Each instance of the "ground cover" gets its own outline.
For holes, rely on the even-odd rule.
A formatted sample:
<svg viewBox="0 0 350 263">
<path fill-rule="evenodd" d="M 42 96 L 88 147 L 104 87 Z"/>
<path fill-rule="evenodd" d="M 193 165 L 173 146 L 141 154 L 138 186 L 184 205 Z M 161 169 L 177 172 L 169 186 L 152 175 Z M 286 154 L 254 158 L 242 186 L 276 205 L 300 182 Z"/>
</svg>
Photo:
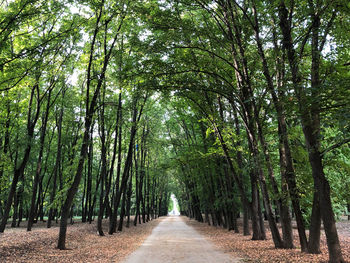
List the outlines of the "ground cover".
<svg viewBox="0 0 350 263">
<path fill-rule="evenodd" d="M 321 254 L 314 255 L 301 252 L 296 227 L 294 227 L 294 243 L 297 249 L 275 249 L 271 236 L 271 232 L 267 231 L 267 240 L 261 241 L 255 241 L 251 240 L 251 236 L 245 236 L 241 233 L 235 233 L 219 227 L 210 226 L 206 223 L 200 223 L 194 220 L 187 220 L 187 224 L 194 227 L 197 231 L 213 242 L 217 247 L 227 253 L 231 254 L 236 257 L 242 257 L 244 262 L 265 263 L 290 263 L 294 262 L 303 263 L 328 262 L 328 252 L 324 233 L 322 228 L 321 239 Z M 350 262 L 350 222 L 343 220 L 337 223 L 338 234 L 339 234 L 343 255 L 346 262 Z M 239 219 L 239 228 L 242 229 L 241 221 Z M 267 224 L 265 229 L 268 229 Z"/>
<path fill-rule="evenodd" d="M 108 235 L 108 221 L 104 221 L 103 225 L 106 235 L 103 237 L 98 236 L 96 229 L 96 221 L 91 224 L 78 222 L 68 227 L 67 244 L 68 250 L 63 251 L 56 249 L 59 228 L 55 223 L 52 228 L 47 229 L 44 223 L 38 223 L 31 232 L 27 232 L 25 226 L 25 221 L 20 228 L 8 228 L 5 232 L 0 235 L 0 262 L 4 263 L 7 262 L 58 262 L 62 263 L 69 262 L 120 262 L 128 255 L 140 246 L 147 236 L 151 233 L 153 228 L 159 223 L 160 219 L 156 219 L 149 222 L 128 228 L 124 228 L 122 232 L 118 232 L 113 235 Z"/>
</svg>

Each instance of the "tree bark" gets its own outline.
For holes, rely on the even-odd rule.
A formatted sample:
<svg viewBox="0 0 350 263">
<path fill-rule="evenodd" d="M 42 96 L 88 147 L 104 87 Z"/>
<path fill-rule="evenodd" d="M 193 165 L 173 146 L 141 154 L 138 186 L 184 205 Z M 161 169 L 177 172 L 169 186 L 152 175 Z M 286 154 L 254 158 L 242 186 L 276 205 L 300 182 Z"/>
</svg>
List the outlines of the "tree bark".
<svg viewBox="0 0 350 263">
<path fill-rule="evenodd" d="M 309 231 L 309 236 L 308 251 L 309 253 L 318 254 L 321 252 L 320 249 L 320 237 L 321 221 L 321 217 L 319 203 L 319 196 L 315 185 L 314 189 L 315 187 L 313 198 L 312 212 L 311 217 L 311 221 Z"/>
<path fill-rule="evenodd" d="M 132 172 L 132 167 L 131 165 L 130 172 L 130 176 L 128 188 L 127 195 L 126 213 L 127 218 L 126 227 L 128 228 L 130 224 L 131 203 L 132 189 L 132 176 L 133 170 Z"/>
<path fill-rule="evenodd" d="M 105 182 L 107 179 L 107 152 L 106 139 L 105 122 L 104 115 L 105 113 L 104 108 L 105 102 L 104 104 L 105 98 L 105 87 L 103 87 L 102 97 L 101 102 L 101 108 L 99 116 L 99 130 L 101 145 L 101 160 L 102 164 L 100 176 L 101 180 L 100 189 L 100 200 L 99 204 L 100 204 L 98 217 L 97 224 L 97 230 L 100 236 L 104 236 L 104 233 L 102 227 L 102 221 L 105 207 L 107 199 L 108 199 L 108 192 L 106 188 L 105 190 Z"/>
<path fill-rule="evenodd" d="M 37 192 L 37 188 L 39 183 L 42 167 L 42 160 L 44 149 L 45 140 L 46 134 L 46 130 L 48 119 L 50 106 L 51 92 L 51 88 L 48 92 L 46 111 L 43 117 L 41 130 L 40 137 L 40 147 L 36 171 L 33 184 L 33 188 L 29 216 L 27 227 L 27 231 L 31 231 L 35 215 L 35 210 L 36 204 L 35 204 Z"/>
<path fill-rule="evenodd" d="M 117 230 L 121 232 L 123 228 L 123 224 L 125 215 L 125 210 L 126 194 L 126 189 L 124 189 L 123 194 L 121 206 L 121 212 L 119 222 L 118 228 Z"/>
</svg>

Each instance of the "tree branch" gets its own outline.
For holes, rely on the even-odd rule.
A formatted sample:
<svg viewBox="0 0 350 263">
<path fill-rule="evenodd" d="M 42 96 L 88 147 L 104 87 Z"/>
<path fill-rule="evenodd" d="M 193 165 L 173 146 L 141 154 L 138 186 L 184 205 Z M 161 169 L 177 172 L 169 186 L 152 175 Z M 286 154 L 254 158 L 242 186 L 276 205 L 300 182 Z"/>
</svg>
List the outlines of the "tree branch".
<svg viewBox="0 0 350 263">
<path fill-rule="evenodd" d="M 321 156 L 324 157 L 327 152 L 328 154 L 328 152 L 340 147 L 341 146 L 350 142 L 350 138 L 346 138 L 348 139 L 345 139 L 329 147 L 321 152 Z"/>
</svg>

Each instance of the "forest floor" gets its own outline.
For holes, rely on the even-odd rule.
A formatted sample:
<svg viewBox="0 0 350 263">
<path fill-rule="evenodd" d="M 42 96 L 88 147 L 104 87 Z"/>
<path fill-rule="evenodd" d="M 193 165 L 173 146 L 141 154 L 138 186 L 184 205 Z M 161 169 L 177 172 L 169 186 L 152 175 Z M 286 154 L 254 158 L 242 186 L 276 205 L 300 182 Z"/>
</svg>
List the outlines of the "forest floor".
<svg viewBox="0 0 350 263">
<path fill-rule="evenodd" d="M 120 262 L 128 255 L 138 248 L 162 219 L 160 218 L 135 226 L 131 224 L 130 228 L 123 228 L 123 232 L 118 232 L 112 235 L 108 235 L 108 220 L 104 221 L 103 227 L 106 235 L 103 237 L 98 236 L 96 228 L 96 220 L 91 224 L 78 222 L 68 226 L 67 237 L 67 242 L 66 244 L 68 249 L 63 251 L 56 249 L 59 227 L 54 222 L 52 228 L 47 229 L 45 223 L 41 222 L 35 224 L 31 232 L 26 232 L 26 222 L 22 222 L 21 227 L 17 228 L 6 228 L 4 233 L 0 234 L 0 263 L 29 262 L 33 263 L 40 262 L 55 262 L 59 263 L 72 262 Z"/>
<path fill-rule="evenodd" d="M 216 248 L 211 242 L 207 240 L 192 227 L 185 223 L 190 220 L 186 217 L 174 216 L 168 216 L 160 222 L 158 226 L 154 229 L 152 233 L 139 248 L 128 257 L 125 263 L 174 263 L 178 262 L 185 263 L 200 263 L 207 262 L 234 263 L 241 262 L 241 259 L 225 253 L 219 249 Z"/>
<path fill-rule="evenodd" d="M 68 250 L 61 251 L 56 248 L 59 227 L 54 222 L 52 228 L 47 229 L 45 223 L 41 222 L 35 224 L 31 232 L 26 232 L 26 222 L 22 222 L 21 227 L 17 228 L 7 228 L 4 233 L 0 234 L 0 263 L 19 262 L 63 262 L 122 262 L 127 259 L 127 263 L 134 262 L 146 262 L 146 259 L 151 259 L 151 262 L 187 262 L 203 262 L 192 260 L 191 255 L 199 255 L 198 260 L 204 256 L 208 250 L 213 250 L 207 247 L 203 250 L 191 247 L 198 245 L 201 247 L 206 241 L 200 236 L 204 236 L 215 249 L 214 255 L 215 259 L 224 258 L 219 261 L 205 261 L 209 262 L 237 262 L 240 257 L 243 262 L 261 263 L 280 262 L 328 262 L 328 256 L 325 238 L 323 231 L 321 237 L 321 254 L 313 255 L 300 252 L 300 247 L 296 227 L 294 227 L 294 242 L 296 249 L 287 250 L 274 248 L 270 232 L 267 230 L 267 241 L 252 241 L 250 236 L 244 236 L 222 228 L 210 226 L 206 223 L 202 223 L 182 217 L 178 217 L 179 222 L 172 217 L 163 217 L 144 224 L 137 225 L 137 227 L 132 226 L 112 235 L 107 234 L 108 221 L 104 221 L 104 229 L 106 236 L 102 237 L 98 236 L 96 230 L 96 221 L 91 224 L 77 222 L 67 228 L 67 244 Z M 350 263 L 350 221 L 344 220 L 337 223 L 338 232 L 341 243 L 344 259 Z M 156 236 L 156 249 L 150 254 L 143 255 L 142 261 L 129 261 L 133 258 L 128 257 L 133 251 L 148 250 L 154 241 L 151 234 L 153 230 L 160 232 L 167 222 L 172 224 L 171 231 L 160 238 Z M 171 248 L 163 254 L 162 244 Z M 158 255 L 162 255 L 164 260 L 156 261 Z M 242 223 L 239 219 L 239 229 L 242 230 Z M 182 239 L 175 236 L 185 234 Z M 155 228 L 159 224 L 160 228 Z M 225 256 L 229 258 L 225 261 Z M 175 258 L 171 261 L 171 257 Z"/>
<path fill-rule="evenodd" d="M 244 262 L 261 263 L 291 263 L 296 262 L 300 263 L 323 262 L 328 262 L 328 252 L 324 232 L 322 229 L 321 238 L 321 254 L 313 255 L 300 252 L 300 245 L 296 228 L 296 224 L 293 228 L 294 234 L 294 243 L 297 249 L 275 249 L 267 224 L 266 222 L 267 240 L 261 241 L 255 241 L 251 240 L 251 236 L 245 236 L 241 233 L 235 233 L 219 227 L 210 226 L 206 223 L 200 223 L 194 220 L 189 220 L 185 222 L 190 226 L 194 227 L 198 232 L 214 243 L 217 247 L 225 252 L 234 256 L 244 258 Z M 342 249 L 343 256 L 345 261 L 350 263 L 350 221 L 346 221 L 345 218 L 336 224 Z M 242 232 L 242 221 L 239 219 L 238 224 L 240 232 Z"/>
</svg>

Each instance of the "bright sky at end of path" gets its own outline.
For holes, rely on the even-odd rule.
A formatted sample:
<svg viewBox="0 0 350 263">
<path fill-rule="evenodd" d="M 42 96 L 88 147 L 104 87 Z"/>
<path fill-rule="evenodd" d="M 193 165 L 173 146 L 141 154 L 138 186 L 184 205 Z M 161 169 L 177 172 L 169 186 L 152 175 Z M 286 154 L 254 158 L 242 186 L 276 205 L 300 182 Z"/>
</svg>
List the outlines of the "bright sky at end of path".
<svg viewBox="0 0 350 263">
<path fill-rule="evenodd" d="M 171 198 L 173 202 L 173 210 L 168 213 L 171 215 L 180 215 L 180 213 L 178 209 L 178 202 L 174 194 L 171 194 Z"/>
</svg>

